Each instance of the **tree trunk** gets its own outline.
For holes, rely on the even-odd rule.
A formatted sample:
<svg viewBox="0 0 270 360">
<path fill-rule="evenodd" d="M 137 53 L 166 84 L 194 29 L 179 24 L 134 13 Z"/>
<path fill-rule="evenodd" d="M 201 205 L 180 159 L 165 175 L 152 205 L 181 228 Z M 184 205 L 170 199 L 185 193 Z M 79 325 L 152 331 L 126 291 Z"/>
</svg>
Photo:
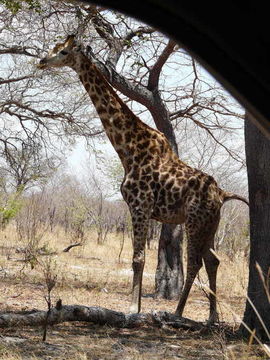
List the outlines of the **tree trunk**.
<svg viewBox="0 0 270 360">
<path fill-rule="evenodd" d="M 183 232 L 181 225 L 167 225 L 162 225 L 162 228 L 159 242 L 158 257 L 158 263 L 156 271 L 155 282 L 156 296 L 168 299 L 177 299 L 179 296 L 183 286 L 183 280 L 182 249 Z"/>
<path fill-rule="evenodd" d="M 250 303 L 247 300 L 243 322 L 252 330 L 256 330 L 256 336 L 262 340 L 270 340 L 266 333 L 264 326 L 266 327 L 268 332 L 270 332 L 270 305 L 269 300 L 270 290 L 269 286 L 270 254 L 270 156 L 270 140 L 265 137 L 246 115 L 245 128 L 246 153 L 248 177 L 250 206 L 250 236 L 251 240 L 250 245 L 249 280 L 248 289 L 248 296 L 263 321 L 263 325 Z M 243 324 L 240 329 L 245 337 L 251 335 Z M 265 279 L 265 285 L 263 282 L 257 265 L 258 264 L 261 269 Z"/>
<path fill-rule="evenodd" d="M 163 224 L 162 227 L 159 241 L 158 256 L 158 263 L 155 278 L 155 288 L 156 296 L 167 299 L 175 299 L 179 297 L 184 283 L 182 256 L 183 230 L 181 225 Z M 178 156 L 178 148 L 173 128 L 169 116 L 169 114 L 162 100 L 158 91 L 153 91 L 153 107 L 149 109 L 153 117 L 155 123 L 159 131 L 162 131 L 168 140 L 174 151 Z"/>
</svg>

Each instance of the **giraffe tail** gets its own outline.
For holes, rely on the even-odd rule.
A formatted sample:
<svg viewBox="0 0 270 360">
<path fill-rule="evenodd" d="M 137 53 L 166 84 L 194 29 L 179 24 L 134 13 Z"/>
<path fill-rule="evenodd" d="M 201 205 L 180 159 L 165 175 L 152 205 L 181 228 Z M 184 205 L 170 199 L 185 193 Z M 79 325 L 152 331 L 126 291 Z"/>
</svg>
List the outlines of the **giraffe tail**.
<svg viewBox="0 0 270 360">
<path fill-rule="evenodd" d="M 243 197 L 233 193 L 229 192 L 224 192 L 223 195 L 223 203 L 225 203 L 227 201 L 235 199 L 235 200 L 239 200 L 245 203 L 249 206 L 249 203 L 247 199 Z"/>
</svg>

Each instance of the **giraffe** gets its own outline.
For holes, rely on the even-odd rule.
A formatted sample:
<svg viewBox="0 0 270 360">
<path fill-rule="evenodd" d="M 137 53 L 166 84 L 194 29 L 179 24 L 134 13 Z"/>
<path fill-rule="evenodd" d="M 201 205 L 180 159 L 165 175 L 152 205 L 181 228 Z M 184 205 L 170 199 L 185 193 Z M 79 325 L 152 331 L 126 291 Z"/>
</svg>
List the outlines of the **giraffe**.
<svg viewBox="0 0 270 360">
<path fill-rule="evenodd" d="M 63 43 L 58 43 L 39 64 L 38 68 L 43 69 L 68 66 L 76 72 L 97 111 L 106 133 L 117 153 L 124 168 L 124 177 L 121 187 L 121 193 L 129 208 L 132 220 L 134 237 L 132 266 L 133 272 L 132 298 L 130 312 L 141 312 L 141 302 L 142 280 L 145 259 L 145 248 L 150 218 L 165 223 L 184 224 L 187 235 L 187 272 L 185 284 L 175 314 L 181 316 L 183 312 L 191 287 L 198 272 L 204 262 L 208 277 L 211 291 L 209 299 L 210 303 L 209 322 L 217 321 L 216 300 L 216 277 L 219 261 L 210 249 L 214 249 L 214 238 L 220 219 L 220 209 L 225 202 L 232 199 L 238 199 L 248 204 L 247 200 L 235 194 L 227 192 L 219 188 L 213 177 L 197 169 L 191 167 L 179 159 L 172 149 L 163 133 L 150 127 L 141 121 L 120 98 L 96 66 L 90 55 L 86 55 L 81 45 L 76 42 L 74 35 L 69 35 Z"/>
</svg>

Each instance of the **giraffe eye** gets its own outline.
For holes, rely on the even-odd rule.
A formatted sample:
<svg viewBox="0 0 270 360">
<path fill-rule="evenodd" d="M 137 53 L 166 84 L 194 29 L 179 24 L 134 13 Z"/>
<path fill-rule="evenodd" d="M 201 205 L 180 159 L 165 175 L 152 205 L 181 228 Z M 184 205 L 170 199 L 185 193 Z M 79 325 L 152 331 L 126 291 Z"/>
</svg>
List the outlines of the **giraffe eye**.
<svg viewBox="0 0 270 360">
<path fill-rule="evenodd" d="M 68 52 L 63 50 L 64 51 L 59 52 L 63 55 L 67 55 L 68 53 Z"/>
</svg>

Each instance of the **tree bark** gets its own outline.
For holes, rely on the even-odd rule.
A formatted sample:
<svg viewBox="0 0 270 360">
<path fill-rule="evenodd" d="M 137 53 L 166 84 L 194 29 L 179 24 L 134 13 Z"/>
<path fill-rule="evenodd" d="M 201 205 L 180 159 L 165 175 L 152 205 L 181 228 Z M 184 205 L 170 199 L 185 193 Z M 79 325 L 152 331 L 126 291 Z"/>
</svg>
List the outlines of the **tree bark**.
<svg viewBox="0 0 270 360">
<path fill-rule="evenodd" d="M 270 226 L 270 140 L 266 138 L 252 122 L 246 113 L 245 130 L 246 153 L 248 177 L 250 206 L 250 255 L 249 272 L 248 297 L 254 306 L 254 308 L 247 299 L 243 321 L 252 331 L 256 330 L 256 336 L 262 340 L 270 340 L 269 334 L 267 336 L 267 330 L 270 334 L 270 289 L 269 285 L 270 277 L 270 234 L 269 230 Z M 245 337 L 250 336 L 250 333 L 243 324 L 240 330 Z M 262 322 L 256 313 L 257 310 L 262 320 Z M 265 279 L 265 283 L 262 279 L 262 273 Z M 257 265 L 261 268 L 261 275 Z"/>
<path fill-rule="evenodd" d="M 184 280 L 183 279 L 182 251 L 183 233 L 181 225 L 176 226 L 167 224 L 162 226 L 162 228 L 159 242 L 158 257 L 158 263 L 156 271 L 155 280 L 155 288 L 156 296 L 168 299 L 177 299 L 179 296 L 182 289 Z"/>
</svg>

